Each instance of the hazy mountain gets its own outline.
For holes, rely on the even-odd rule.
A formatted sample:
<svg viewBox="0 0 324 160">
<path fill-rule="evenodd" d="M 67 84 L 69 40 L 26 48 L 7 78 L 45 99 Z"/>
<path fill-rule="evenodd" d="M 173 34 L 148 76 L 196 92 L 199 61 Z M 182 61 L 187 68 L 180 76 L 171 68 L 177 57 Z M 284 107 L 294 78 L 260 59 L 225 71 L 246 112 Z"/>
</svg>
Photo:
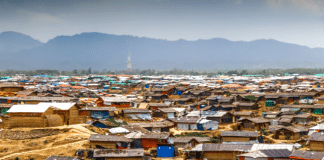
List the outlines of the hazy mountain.
<svg viewBox="0 0 324 160">
<path fill-rule="evenodd" d="M 208 40 L 188 41 L 185 40 L 171 41 L 147 38 L 142 38 L 130 36 L 122 36 L 97 33 L 84 33 L 72 36 L 59 36 L 38 47 L 14 53 L 0 52 L 3 58 L 0 62 L 0 69 L 59 69 L 61 70 L 86 69 L 90 68 L 100 70 L 104 69 L 113 70 L 126 69 L 128 52 L 131 52 L 132 67 L 138 69 L 158 69 L 160 70 L 177 68 L 182 69 L 232 69 L 241 68 L 248 69 L 253 68 L 257 69 L 266 68 L 314 67 L 324 67 L 322 61 L 324 57 L 324 49 L 313 49 L 303 46 L 285 43 L 273 40 L 259 40 L 248 42 L 239 41 L 235 42 L 224 39 L 218 38 Z M 15 44 L 10 44 L 19 46 L 19 43 Z"/>
<path fill-rule="evenodd" d="M 1 33 L 0 34 L 0 53 L 5 52 L 16 52 L 21 51 L 27 49 L 31 49 L 41 45 L 43 44 L 40 41 L 36 40 L 31 37 L 20 33 L 14 32 L 3 32 Z"/>
</svg>

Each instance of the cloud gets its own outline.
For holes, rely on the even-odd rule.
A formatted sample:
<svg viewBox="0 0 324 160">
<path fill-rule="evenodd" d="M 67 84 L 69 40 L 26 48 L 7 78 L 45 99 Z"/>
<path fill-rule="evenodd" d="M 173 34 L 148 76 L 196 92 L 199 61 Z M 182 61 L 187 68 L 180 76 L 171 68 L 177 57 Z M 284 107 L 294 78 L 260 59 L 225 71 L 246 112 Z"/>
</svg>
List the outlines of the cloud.
<svg viewBox="0 0 324 160">
<path fill-rule="evenodd" d="M 49 14 L 45 13 L 32 12 L 30 11 L 20 10 L 20 13 L 24 15 L 29 21 L 39 23 L 66 23 L 66 21 L 58 17 L 53 16 Z"/>
<path fill-rule="evenodd" d="M 309 12 L 310 13 L 321 15 L 324 15 L 324 1 L 322 0 L 267 0 L 267 5 L 275 9 L 285 9 L 292 8 L 296 10 L 305 11 Z"/>
<path fill-rule="evenodd" d="M 242 4 L 243 2 L 243 0 L 236 0 L 235 4 L 238 5 Z"/>
</svg>

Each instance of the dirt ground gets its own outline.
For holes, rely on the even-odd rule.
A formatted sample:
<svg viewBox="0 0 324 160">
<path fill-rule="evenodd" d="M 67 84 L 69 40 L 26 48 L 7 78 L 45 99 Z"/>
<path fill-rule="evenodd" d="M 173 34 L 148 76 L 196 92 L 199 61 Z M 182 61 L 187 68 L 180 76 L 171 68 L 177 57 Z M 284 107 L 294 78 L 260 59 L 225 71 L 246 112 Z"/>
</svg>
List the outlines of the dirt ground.
<svg viewBox="0 0 324 160">
<path fill-rule="evenodd" d="M 74 156 L 76 151 L 79 149 L 87 149 L 89 145 L 88 139 L 91 134 L 95 134 L 94 132 L 86 128 L 85 129 L 86 124 L 76 125 L 65 126 L 46 128 L 46 129 L 65 130 L 58 134 L 46 136 L 38 138 L 33 137 L 28 139 L 17 140 L 5 139 L 0 139 L 0 159 L 11 160 L 9 159 L 14 159 L 17 157 L 21 160 L 28 160 L 32 159 L 37 160 L 43 160 L 48 157 L 52 155 L 61 156 Z M 28 131 L 35 130 L 35 128 L 29 129 L 30 128 L 18 129 Z M 37 128 L 39 129 L 43 129 L 45 128 Z"/>
</svg>

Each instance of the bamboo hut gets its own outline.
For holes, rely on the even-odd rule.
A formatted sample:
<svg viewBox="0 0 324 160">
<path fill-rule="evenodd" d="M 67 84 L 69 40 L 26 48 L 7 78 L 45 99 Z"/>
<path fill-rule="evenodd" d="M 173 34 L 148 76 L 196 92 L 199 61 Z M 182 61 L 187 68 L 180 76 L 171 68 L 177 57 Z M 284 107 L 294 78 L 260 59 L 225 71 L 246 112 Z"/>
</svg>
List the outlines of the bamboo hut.
<svg viewBox="0 0 324 160">
<path fill-rule="evenodd" d="M 99 148 L 116 149 L 127 149 L 130 144 L 131 141 L 132 143 L 132 140 L 127 138 L 123 136 L 108 135 L 104 135 L 94 134 L 89 137 L 90 147 L 91 148 Z"/>
<path fill-rule="evenodd" d="M 26 127 L 51 127 L 63 125 L 63 122 L 60 116 L 56 114 L 55 116 L 54 112 L 54 108 L 49 106 L 28 105 L 14 105 L 7 111 L 9 118 L 9 119 L 5 121 L 5 128 Z"/>
<path fill-rule="evenodd" d="M 316 132 L 312 133 L 308 140 L 310 141 L 310 148 L 311 150 L 320 151 L 324 151 L 324 133 L 322 132 Z"/>
</svg>

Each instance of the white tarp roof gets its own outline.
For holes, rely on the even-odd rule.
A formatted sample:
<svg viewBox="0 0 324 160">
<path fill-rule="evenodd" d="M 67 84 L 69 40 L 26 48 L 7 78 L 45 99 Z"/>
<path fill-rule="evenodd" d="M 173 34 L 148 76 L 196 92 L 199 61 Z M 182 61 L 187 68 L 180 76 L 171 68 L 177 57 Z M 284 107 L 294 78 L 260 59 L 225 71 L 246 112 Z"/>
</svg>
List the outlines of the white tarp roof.
<svg viewBox="0 0 324 160">
<path fill-rule="evenodd" d="M 124 97 L 101 97 L 103 100 L 105 105 L 109 105 L 109 103 L 115 102 L 119 103 L 117 102 L 122 103 L 127 103 L 131 102 L 128 98 Z"/>
<path fill-rule="evenodd" d="M 50 106 L 55 108 L 57 109 L 64 110 L 68 110 L 77 103 L 73 102 L 74 103 L 46 103 L 40 102 L 42 103 L 37 104 L 41 106 L 46 106 L 50 107 Z"/>
<path fill-rule="evenodd" d="M 318 124 L 315 126 L 308 129 L 323 130 L 324 130 L 324 124 Z"/>
<path fill-rule="evenodd" d="M 202 151 L 203 145 L 204 144 L 200 144 L 196 145 L 194 148 L 193 147 L 191 151 Z"/>
<path fill-rule="evenodd" d="M 44 113 L 50 106 L 33 105 L 32 105 L 14 105 L 6 112 L 9 113 L 17 113 L 21 112 L 26 113 Z"/>
<path fill-rule="evenodd" d="M 177 112 L 181 112 L 185 110 L 187 108 L 171 108 L 173 109 L 177 111 Z"/>
<path fill-rule="evenodd" d="M 252 149 L 251 147 L 251 152 L 261 150 L 276 149 L 287 149 L 292 152 L 293 150 L 294 152 L 294 145 L 292 144 L 253 144 Z"/>
<path fill-rule="evenodd" d="M 111 133 L 129 133 L 130 131 L 122 127 L 115 127 L 117 128 L 112 128 L 108 131 Z"/>
<path fill-rule="evenodd" d="M 257 152 L 251 152 L 239 155 L 238 156 L 250 157 L 255 158 L 268 157 L 268 156 L 263 153 L 259 151 L 255 151 Z"/>
<path fill-rule="evenodd" d="M 193 112 L 189 112 L 186 116 L 187 117 L 199 117 L 200 115 L 200 111 L 191 111 Z"/>
<path fill-rule="evenodd" d="M 144 133 L 140 132 L 132 132 L 124 136 L 127 138 L 134 139 L 140 139 L 142 135 L 146 135 Z"/>
</svg>

